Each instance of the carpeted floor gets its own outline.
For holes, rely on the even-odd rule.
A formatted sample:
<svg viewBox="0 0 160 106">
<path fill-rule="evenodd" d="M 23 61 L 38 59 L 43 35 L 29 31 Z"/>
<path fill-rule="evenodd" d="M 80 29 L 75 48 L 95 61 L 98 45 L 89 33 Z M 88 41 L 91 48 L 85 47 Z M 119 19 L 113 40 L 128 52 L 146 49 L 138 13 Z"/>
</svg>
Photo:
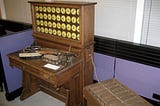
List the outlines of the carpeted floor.
<svg viewBox="0 0 160 106">
<path fill-rule="evenodd" d="M 0 92 L 0 106 L 64 106 L 66 105 L 62 102 L 56 99 L 45 93 L 40 91 L 28 98 L 23 101 L 20 100 L 19 97 L 12 101 L 7 101 L 5 98 L 5 94 L 4 92 Z"/>
</svg>

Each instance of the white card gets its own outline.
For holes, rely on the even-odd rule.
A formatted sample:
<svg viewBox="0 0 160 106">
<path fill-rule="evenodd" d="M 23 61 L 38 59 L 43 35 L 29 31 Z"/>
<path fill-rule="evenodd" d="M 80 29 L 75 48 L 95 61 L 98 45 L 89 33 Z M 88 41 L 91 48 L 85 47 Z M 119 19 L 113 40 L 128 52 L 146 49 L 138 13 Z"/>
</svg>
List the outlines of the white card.
<svg viewBox="0 0 160 106">
<path fill-rule="evenodd" d="M 52 64 L 46 63 L 48 64 L 44 65 L 44 67 L 49 68 L 55 70 L 59 69 L 60 67 L 61 66 L 57 66 Z"/>
</svg>

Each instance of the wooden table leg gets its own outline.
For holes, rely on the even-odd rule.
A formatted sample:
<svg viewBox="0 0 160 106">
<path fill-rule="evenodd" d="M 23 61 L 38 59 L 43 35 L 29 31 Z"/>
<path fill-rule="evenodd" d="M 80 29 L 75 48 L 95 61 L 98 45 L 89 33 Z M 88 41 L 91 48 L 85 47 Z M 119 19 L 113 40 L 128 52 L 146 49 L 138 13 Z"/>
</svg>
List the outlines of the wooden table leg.
<svg viewBox="0 0 160 106">
<path fill-rule="evenodd" d="M 24 71 L 23 72 L 23 89 L 22 93 L 20 97 L 21 100 L 23 100 L 27 98 L 40 90 L 39 85 L 39 83 L 38 78 L 37 78 L 30 74 Z"/>
</svg>

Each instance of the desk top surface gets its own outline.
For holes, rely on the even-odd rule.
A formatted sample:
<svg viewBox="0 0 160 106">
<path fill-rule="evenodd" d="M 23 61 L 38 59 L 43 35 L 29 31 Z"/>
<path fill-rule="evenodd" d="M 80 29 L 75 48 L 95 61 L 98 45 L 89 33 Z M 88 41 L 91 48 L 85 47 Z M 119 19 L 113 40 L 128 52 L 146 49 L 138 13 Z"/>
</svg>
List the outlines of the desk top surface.
<svg viewBox="0 0 160 106">
<path fill-rule="evenodd" d="M 57 70 L 55 70 L 44 67 L 45 63 L 46 64 L 48 63 L 46 62 L 41 59 L 36 59 L 26 60 L 19 58 L 19 52 L 13 52 L 15 53 L 8 54 L 8 55 L 10 62 L 10 66 L 14 66 L 18 68 L 39 78 L 47 81 L 50 82 L 56 86 L 59 86 L 63 84 L 76 74 L 80 72 L 81 68 L 81 59 L 77 59 L 77 58 L 70 64 Z"/>
</svg>

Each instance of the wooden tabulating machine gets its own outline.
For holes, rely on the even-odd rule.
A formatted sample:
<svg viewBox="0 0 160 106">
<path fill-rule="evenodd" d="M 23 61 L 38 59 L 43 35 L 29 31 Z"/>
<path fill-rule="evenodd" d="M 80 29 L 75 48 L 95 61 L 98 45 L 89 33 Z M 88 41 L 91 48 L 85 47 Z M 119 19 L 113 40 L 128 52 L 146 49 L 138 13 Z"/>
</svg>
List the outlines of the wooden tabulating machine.
<svg viewBox="0 0 160 106">
<path fill-rule="evenodd" d="M 134 92 L 122 84 L 117 80 L 114 78 L 109 80 L 108 80 L 94 84 L 90 85 L 86 87 L 85 86 L 84 92 L 84 96 L 87 101 L 87 106 L 153 106 L 145 100 Z"/>
</svg>

